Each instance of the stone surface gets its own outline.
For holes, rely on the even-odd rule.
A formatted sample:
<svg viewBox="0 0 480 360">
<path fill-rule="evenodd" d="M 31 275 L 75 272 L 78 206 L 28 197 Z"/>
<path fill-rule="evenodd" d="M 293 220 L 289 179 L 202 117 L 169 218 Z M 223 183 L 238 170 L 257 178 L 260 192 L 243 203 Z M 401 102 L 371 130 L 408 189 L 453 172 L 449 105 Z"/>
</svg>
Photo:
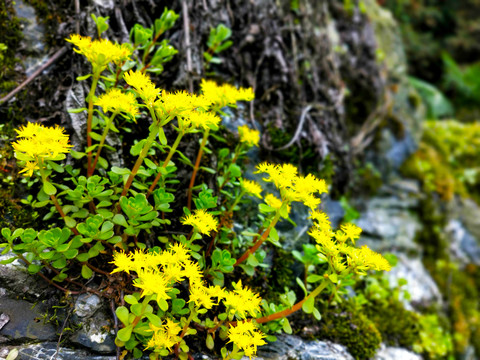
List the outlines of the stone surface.
<svg viewBox="0 0 480 360">
<path fill-rule="evenodd" d="M 442 297 L 438 287 L 418 257 L 411 258 L 404 254 L 396 254 L 398 259 L 398 263 L 391 271 L 386 273 L 392 286 L 397 286 L 399 279 L 404 279 L 408 282 L 404 289 L 408 291 L 411 297 L 409 301 L 404 301 L 407 308 L 411 309 L 411 305 L 425 307 L 434 303 L 442 303 Z"/>
<path fill-rule="evenodd" d="M 115 360 L 117 356 L 103 356 L 94 354 L 84 350 L 76 350 L 63 347 L 59 347 L 57 352 L 57 342 L 47 342 L 45 343 L 28 345 L 18 346 L 0 347 L 0 360 L 5 359 L 11 349 L 17 349 L 19 353 L 18 357 L 14 360 L 50 360 L 54 359 L 59 360 L 77 360 L 81 359 L 96 360 Z"/>
<path fill-rule="evenodd" d="M 451 254 L 456 260 L 465 265 L 471 263 L 476 265 L 480 265 L 480 249 L 479 242 L 465 227 L 460 221 L 451 219 L 445 228 L 445 231 L 449 238 L 449 249 Z"/>
<path fill-rule="evenodd" d="M 0 330 L 0 336 L 10 341 L 20 342 L 21 341 L 52 341 L 57 339 L 57 328 L 52 323 L 44 322 L 45 316 L 49 308 L 46 304 L 40 302 L 35 304 L 22 300 L 14 300 L 4 296 L 0 298 L 0 314 L 3 314 L 4 319 L 9 318 L 9 321 Z"/>
<path fill-rule="evenodd" d="M 101 299 L 97 295 L 93 294 L 82 294 L 75 300 L 75 308 L 74 312 L 77 317 L 82 318 L 87 318 L 93 316 L 96 311 L 101 308 L 102 304 Z"/>
<path fill-rule="evenodd" d="M 288 360 L 292 359 L 305 360 L 353 360 L 353 357 L 349 354 L 344 346 L 324 341 L 306 341 L 296 336 L 286 335 L 279 335 L 277 341 L 261 347 L 257 353 L 258 359 L 273 360 Z"/>
<path fill-rule="evenodd" d="M 423 357 L 415 353 L 409 351 L 403 348 L 391 347 L 385 347 L 383 346 L 377 353 L 374 358 L 374 360 L 422 360 Z"/>
<path fill-rule="evenodd" d="M 37 299 L 41 297 L 47 298 L 53 291 L 53 289 L 49 287 L 47 283 L 43 281 L 39 281 L 38 277 L 30 275 L 23 263 L 18 260 L 16 260 L 11 263 L 4 265 L 0 265 L 0 284 L 5 289 L 5 293 L 10 293 L 14 296 L 21 294 L 32 299 Z M 0 255 L 0 261 L 9 259 L 9 258 L 13 257 L 10 252 L 4 255 Z"/>
<path fill-rule="evenodd" d="M 421 230 L 422 226 L 418 218 L 413 212 L 409 210 L 410 203 L 398 197 L 392 196 L 388 197 L 379 197 L 373 198 L 367 202 L 365 210 L 357 221 L 357 225 L 363 229 L 362 236 L 358 242 L 359 246 L 365 244 L 376 251 L 382 252 L 391 251 L 399 252 L 403 251 L 408 252 L 420 252 L 420 247 L 414 240 L 417 232 Z"/>
<path fill-rule="evenodd" d="M 115 349 L 113 326 L 111 321 L 111 317 L 102 311 L 97 311 L 94 316 L 82 319 L 78 324 L 81 325 L 81 329 L 74 333 L 69 339 L 72 344 L 81 346 L 100 353 L 113 353 Z"/>
</svg>

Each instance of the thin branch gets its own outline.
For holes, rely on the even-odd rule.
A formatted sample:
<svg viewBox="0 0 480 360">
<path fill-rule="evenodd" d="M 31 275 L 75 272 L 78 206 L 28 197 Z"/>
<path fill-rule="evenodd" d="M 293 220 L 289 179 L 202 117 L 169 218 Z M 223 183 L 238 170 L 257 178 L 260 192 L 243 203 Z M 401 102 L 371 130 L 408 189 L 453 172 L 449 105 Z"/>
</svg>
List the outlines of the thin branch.
<svg viewBox="0 0 480 360">
<path fill-rule="evenodd" d="M 189 92 L 193 94 L 193 81 L 191 77 L 192 73 L 192 61 L 190 43 L 190 25 L 188 11 L 188 5 L 187 0 L 182 0 L 182 10 L 183 20 L 184 36 L 186 52 L 187 62 L 187 71 L 189 86 Z"/>
<path fill-rule="evenodd" d="M 42 65 L 31 75 L 24 81 L 8 94 L 4 97 L 0 99 L 0 104 L 1 104 L 9 100 L 13 97 L 31 82 L 47 68 L 57 61 L 59 58 L 65 54 L 67 50 L 67 46 L 64 46 L 55 53 L 47 62 Z"/>
</svg>

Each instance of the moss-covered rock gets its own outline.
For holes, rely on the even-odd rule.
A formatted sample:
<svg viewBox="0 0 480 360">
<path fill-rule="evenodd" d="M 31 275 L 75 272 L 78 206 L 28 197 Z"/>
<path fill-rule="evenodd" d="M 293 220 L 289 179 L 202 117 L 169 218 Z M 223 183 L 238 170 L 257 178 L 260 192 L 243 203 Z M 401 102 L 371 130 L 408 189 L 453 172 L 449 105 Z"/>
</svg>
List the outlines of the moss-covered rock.
<svg viewBox="0 0 480 360">
<path fill-rule="evenodd" d="M 320 324 L 320 338 L 325 338 L 345 345 L 350 353 L 357 359 L 368 359 L 374 356 L 382 341 L 381 335 L 374 323 L 361 311 L 356 310 L 350 303 L 343 303 L 337 308 L 324 313 Z"/>
</svg>

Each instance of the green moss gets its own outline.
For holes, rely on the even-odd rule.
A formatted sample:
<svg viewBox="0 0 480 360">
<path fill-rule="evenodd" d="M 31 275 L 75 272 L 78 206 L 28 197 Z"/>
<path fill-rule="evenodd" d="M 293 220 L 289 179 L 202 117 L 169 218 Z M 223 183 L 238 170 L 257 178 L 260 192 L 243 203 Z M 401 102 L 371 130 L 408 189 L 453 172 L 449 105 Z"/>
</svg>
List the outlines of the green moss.
<svg viewBox="0 0 480 360">
<path fill-rule="evenodd" d="M 13 7 L 13 1 L 8 0 L 0 2 L 0 34 L 2 34 L 0 41 L 7 48 L 0 52 L 0 93 L 8 92 L 16 85 L 11 79 L 16 75 L 12 68 L 17 62 L 15 57 L 17 49 L 23 37 L 19 20 L 15 17 L 15 13 Z"/>
<path fill-rule="evenodd" d="M 346 302 L 337 308 L 324 313 L 320 325 L 320 338 L 325 338 L 342 344 L 346 346 L 351 355 L 357 359 L 368 359 L 374 356 L 382 341 L 381 335 L 374 323 L 364 314 L 360 311 L 355 310 L 353 306 Z"/>
<path fill-rule="evenodd" d="M 419 334 L 418 315 L 411 311 L 406 310 L 401 302 L 397 300 L 391 300 L 387 302 L 371 302 L 366 309 L 365 313 L 369 319 L 373 321 L 381 334 L 383 341 L 389 345 L 410 348 L 414 345 L 418 338 Z"/>
</svg>

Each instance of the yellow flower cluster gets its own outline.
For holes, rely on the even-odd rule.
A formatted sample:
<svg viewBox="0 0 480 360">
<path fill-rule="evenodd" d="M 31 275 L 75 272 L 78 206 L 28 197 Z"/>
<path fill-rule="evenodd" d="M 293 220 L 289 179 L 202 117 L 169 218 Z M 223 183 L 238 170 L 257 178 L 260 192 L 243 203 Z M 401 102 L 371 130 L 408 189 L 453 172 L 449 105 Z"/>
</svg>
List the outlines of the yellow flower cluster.
<svg viewBox="0 0 480 360">
<path fill-rule="evenodd" d="M 149 325 L 150 329 L 153 333 L 152 338 L 148 342 L 145 349 L 151 348 L 152 349 L 160 349 L 164 348 L 169 350 L 177 343 L 182 339 L 178 335 L 182 329 L 180 325 L 172 320 L 167 318 L 165 323 L 158 327 L 150 323 Z"/>
<path fill-rule="evenodd" d="M 318 211 L 314 211 L 310 218 L 314 220 L 314 226 L 310 229 L 309 234 L 316 240 L 317 244 L 316 248 L 327 260 L 334 270 L 339 274 L 347 270 L 364 275 L 369 270 L 384 270 L 389 271 L 391 267 L 387 260 L 377 253 L 365 246 L 357 248 L 346 243 L 349 238 L 354 245 L 356 239 L 358 239 L 362 230 L 357 226 L 353 224 L 345 224 L 341 226 L 341 230 L 333 231 L 330 226 L 330 222 L 327 215 Z"/>
<path fill-rule="evenodd" d="M 206 112 L 192 111 L 181 120 L 183 128 L 187 131 L 187 132 L 192 129 L 196 128 L 211 129 L 215 130 L 218 129 L 218 125 L 221 121 L 220 117 L 215 114 L 211 112 Z"/>
<path fill-rule="evenodd" d="M 187 115 L 191 112 L 197 110 L 202 111 L 206 111 L 212 103 L 209 100 L 203 96 L 189 93 L 185 91 L 178 91 L 174 92 L 162 91 L 160 98 L 155 103 L 155 108 L 160 115 L 173 117 L 177 116 L 181 117 Z"/>
<path fill-rule="evenodd" d="M 154 83 L 153 83 L 148 75 L 144 74 L 139 71 L 130 70 L 129 72 L 124 74 L 124 79 L 127 83 L 129 85 L 134 88 L 137 93 L 142 99 L 149 108 L 152 108 L 156 99 L 160 92 L 160 90 L 156 88 Z"/>
<path fill-rule="evenodd" d="M 159 254 L 152 252 L 145 252 L 138 250 L 132 253 L 118 252 L 114 254 L 114 258 L 112 262 L 116 267 L 111 273 L 123 271 L 129 273 L 133 271 L 137 273 L 137 278 L 133 280 L 134 285 L 142 290 L 142 296 L 155 295 L 157 301 L 161 299 L 166 300 L 171 297 L 167 294 L 172 288 L 174 283 L 183 281 L 186 278 L 201 279 L 201 274 L 197 263 L 192 261 L 187 249 L 182 244 L 176 244 Z"/>
<path fill-rule="evenodd" d="M 196 213 L 188 215 L 181 219 L 181 223 L 184 225 L 188 225 L 193 226 L 195 230 L 204 235 L 209 235 L 211 231 L 216 231 L 218 227 L 218 219 L 214 218 L 212 214 L 203 209 L 199 209 L 194 212 Z"/>
<path fill-rule="evenodd" d="M 241 184 L 242 188 L 248 193 L 261 199 L 262 198 L 261 194 L 262 190 L 262 188 L 257 182 L 245 179 L 242 179 Z"/>
<path fill-rule="evenodd" d="M 254 146 L 258 146 L 258 145 L 260 138 L 260 132 L 257 130 L 250 129 L 247 125 L 243 125 L 238 127 L 239 136 L 240 138 L 240 142 L 245 144 L 250 147 Z"/>
<path fill-rule="evenodd" d="M 163 301 L 170 299 L 169 293 L 175 284 L 188 278 L 190 295 L 189 302 L 194 302 L 197 309 L 203 308 L 210 309 L 221 301 L 232 318 L 246 319 L 249 315 L 255 317 L 260 313 L 261 298 L 247 287 L 243 287 L 241 281 L 235 284 L 233 292 L 216 286 L 206 286 L 198 263 L 193 260 L 186 247 L 178 243 L 170 246 L 170 248 L 161 252 L 146 252 L 139 250 L 130 253 L 120 252 L 115 253 L 112 263 L 117 267 L 111 273 L 123 271 L 129 273 L 134 272 L 138 275 L 133 281 L 134 286 L 142 289 L 141 297 L 152 295 L 152 300 Z M 160 326 L 150 325 L 150 329 L 153 334 L 146 347 L 157 350 L 170 349 L 181 340 L 178 335 L 181 326 L 168 318 L 165 323 Z M 254 330 L 245 329 L 240 333 L 240 329 L 233 330 L 231 339 L 240 347 L 245 350 L 245 354 L 255 354 L 256 347 L 265 344 L 260 340 L 265 336 Z M 246 339 L 247 335 L 254 338 L 249 344 Z"/>
<path fill-rule="evenodd" d="M 254 93 L 252 88 L 240 88 L 238 89 L 233 86 L 229 84 L 218 85 L 216 82 L 209 80 L 202 79 L 201 85 L 201 90 L 204 96 L 211 101 L 214 106 L 220 108 L 227 106 L 235 106 L 237 101 L 250 101 L 254 99 Z"/>
<path fill-rule="evenodd" d="M 244 321 L 242 322 L 238 322 L 235 326 L 231 326 L 228 331 L 228 337 L 230 338 L 230 342 L 232 342 L 239 348 L 243 350 L 245 355 L 251 358 L 256 355 L 257 347 L 266 344 L 266 343 L 263 339 L 267 336 L 259 331 L 255 324 L 250 321 Z"/>
<path fill-rule="evenodd" d="M 114 88 L 106 93 L 101 95 L 94 103 L 96 105 L 102 107 L 105 113 L 109 111 L 116 113 L 122 112 L 134 119 L 137 114 L 138 116 L 138 104 L 135 96 L 132 92 L 127 93 L 123 93 L 120 89 Z"/>
<path fill-rule="evenodd" d="M 313 211 L 320 203 L 322 201 L 313 194 L 317 194 L 328 193 L 327 185 L 323 179 L 318 179 L 314 176 L 310 174 L 306 176 L 298 175 L 298 170 L 294 165 L 288 164 L 279 165 L 277 164 L 262 163 L 257 166 L 257 173 L 265 173 L 269 175 L 269 177 L 263 178 L 264 181 L 273 182 L 281 194 L 282 202 L 289 204 L 294 201 L 302 202 Z"/>
<path fill-rule="evenodd" d="M 105 39 L 93 40 L 89 37 L 83 36 L 76 34 L 71 34 L 70 39 L 66 39 L 78 48 L 74 48 L 74 51 L 85 56 L 95 69 L 96 66 L 101 72 L 111 61 L 117 65 L 126 60 L 130 59 L 132 52 L 131 48 L 126 44 L 115 44 Z"/>
<path fill-rule="evenodd" d="M 260 310 L 261 298 L 255 293 L 251 289 L 242 286 L 241 279 L 234 286 L 234 290 L 229 292 L 225 292 L 223 296 L 224 298 L 223 302 L 227 309 L 231 314 L 234 314 L 242 319 L 246 319 L 248 315 L 255 317 L 257 316 Z"/>
<path fill-rule="evenodd" d="M 64 129 L 60 127 L 48 127 L 35 123 L 30 123 L 16 130 L 18 140 L 12 144 L 15 151 L 16 158 L 27 162 L 24 169 L 19 172 L 25 172 L 27 176 L 32 176 L 34 170 L 39 168 L 39 162 L 43 163 L 44 160 L 62 160 L 65 156 L 64 154 L 69 152 L 72 146 L 68 143 L 69 139 L 67 134 L 64 133 Z"/>
</svg>

